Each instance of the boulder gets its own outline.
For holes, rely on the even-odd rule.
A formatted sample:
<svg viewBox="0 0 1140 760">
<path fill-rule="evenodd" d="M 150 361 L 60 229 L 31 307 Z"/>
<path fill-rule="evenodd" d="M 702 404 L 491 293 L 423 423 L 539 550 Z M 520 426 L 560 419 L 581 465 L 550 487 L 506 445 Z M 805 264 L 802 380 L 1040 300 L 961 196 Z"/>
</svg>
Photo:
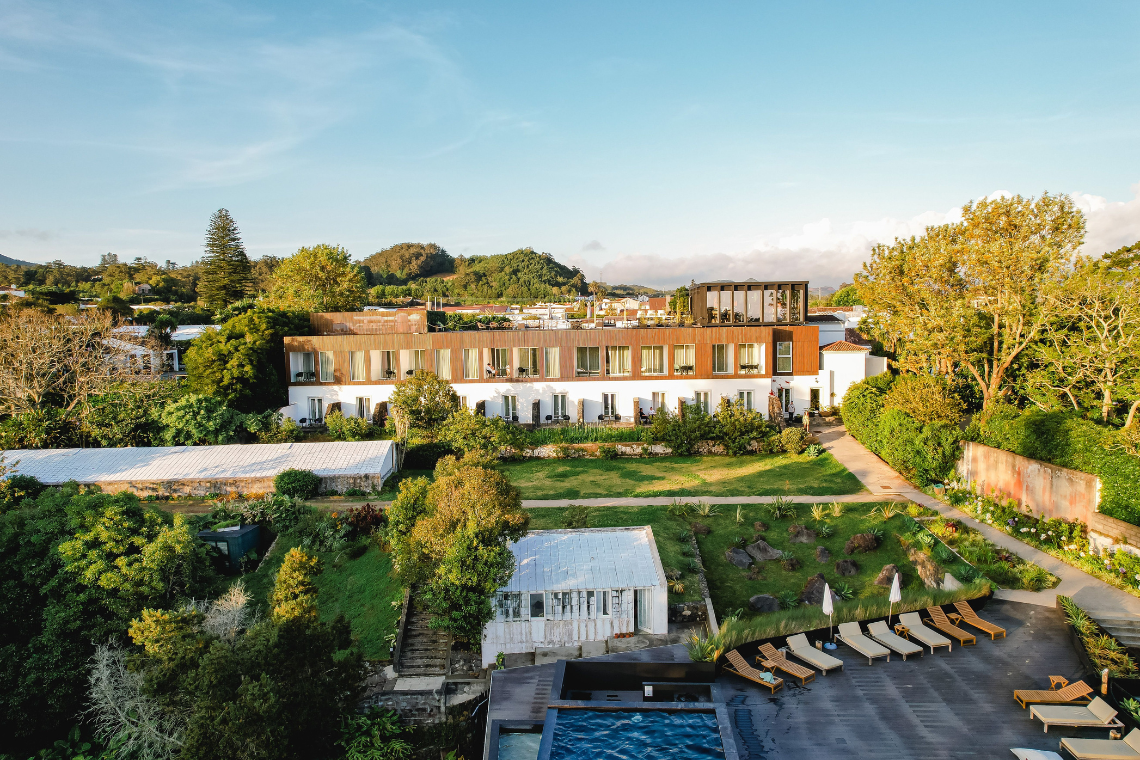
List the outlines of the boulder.
<svg viewBox="0 0 1140 760">
<path fill-rule="evenodd" d="M 789 572 L 793 572 L 797 570 L 802 566 L 800 560 L 795 557 L 791 557 L 782 561 L 782 565 L 783 569 Z"/>
<path fill-rule="evenodd" d="M 816 538 L 816 533 L 812 530 L 803 525 L 793 524 L 788 529 L 790 536 L 789 542 L 794 543 L 813 543 Z"/>
<path fill-rule="evenodd" d="M 874 581 L 874 585 L 888 587 L 892 585 L 894 576 L 900 572 L 898 568 L 895 564 L 889 564 L 884 566 Z M 900 579 L 900 585 L 902 585 L 902 579 Z"/>
<path fill-rule="evenodd" d="M 858 566 L 855 561 L 848 559 L 839 560 L 835 565 L 835 570 L 840 576 L 849 577 L 858 573 Z"/>
<path fill-rule="evenodd" d="M 915 549 L 908 550 L 908 557 L 916 569 L 926 588 L 940 588 L 944 573 L 934 560 L 930 556 L 919 550 Z"/>
<path fill-rule="evenodd" d="M 769 526 L 765 523 L 761 521 L 756 521 L 753 525 L 754 532 L 761 533 L 768 530 Z"/>
<path fill-rule="evenodd" d="M 817 546 L 815 557 L 816 561 L 820 563 L 827 563 L 830 559 L 831 555 L 827 548 L 823 546 Z"/>
<path fill-rule="evenodd" d="M 945 573 L 942 584 L 943 590 L 957 590 L 963 587 L 961 583 L 954 576 L 949 573 Z"/>
<path fill-rule="evenodd" d="M 704 524 L 699 522 L 694 522 L 692 525 L 692 533 L 699 535 L 707 535 L 711 533 L 711 528 Z"/>
<path fill-rule="evenodd" d="M 801 603 L 813 605 L 822 605 L 824 588 L 826 583 L 825 578 L 821 572 L 808 579 L 801 593 L 800 598 Z M 833 591 L 831 594 L 833 603 L 838 600 Z"/>
<path fill-rule="evenodd" d="M 757 612 L 775 612 L 780 610 L 780 606 L 779 602 L 774 596 L 767 594 L 760 594 L 751 597 L 749 601 L 749 606 L 752 611 Z"/>
<path fill-rule="evenodd" d="M 746 551 L 738 547 L 732 547 L 725 551 L 725 559 L 730 563 L 742 569 L 748 568 L 752 563 L 752 558 Z"/>
<path fill-rule="evenodd" d="M 763 540 L 759 540 L 749 546 L 745 547 L 745 551 L 757 562 L 779 559 L 782 557 L 782 553 L 772 547 Z"/>
<path fill-rule="evenodd" d="M 849 555 L 858 552 L 869 552 L 875 550 L 878 546 L 878 540 L 874 534 L 867 533 L 853 535 L 845 544 L 844 553 Z"/>
</svg>

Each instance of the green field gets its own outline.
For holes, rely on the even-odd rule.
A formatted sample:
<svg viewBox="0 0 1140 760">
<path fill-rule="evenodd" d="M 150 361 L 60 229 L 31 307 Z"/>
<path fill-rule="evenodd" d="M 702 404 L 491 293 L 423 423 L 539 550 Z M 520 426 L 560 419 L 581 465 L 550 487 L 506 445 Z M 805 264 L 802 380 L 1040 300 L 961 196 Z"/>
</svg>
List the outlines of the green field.
<svg viewBox="0 0 1140 760">
<path fill-rule="evenodd" d="M 703 456 L 616 459 L 530 460 L 501 466 L 520 490 L 524 499 L 561 499 L 670 496 L 685 497 L 710 496 L 833 495 L 861 493 L 865 490 L 859 480 L 827 453 L 813 459 L 802 455 Z"/>
</svg>

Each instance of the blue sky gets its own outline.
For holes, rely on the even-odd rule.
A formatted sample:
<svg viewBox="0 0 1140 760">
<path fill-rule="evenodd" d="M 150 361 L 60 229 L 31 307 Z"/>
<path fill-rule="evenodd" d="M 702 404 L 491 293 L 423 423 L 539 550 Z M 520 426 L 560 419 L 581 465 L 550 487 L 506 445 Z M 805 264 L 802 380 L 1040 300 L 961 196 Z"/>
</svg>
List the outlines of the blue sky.
<svg viewBox="0 0 1140 760">
<path fill-rule="evenodd" d="M 848 279 L 873 243 L 949 218 L 963 202 L 995 192 L 1071 192 L 1090 213 L 1090 249 L 1140 240 L 1140 3 L 825 4 L 495 4 L 31 2 L 0 0 L 0 253 L 17 258 L 93 263 L 103 251 L 186 263 L 199 256 L 208 215 L 223 205 L 236 216 L 251 255 L 285 255 L 303 244 L 343 243 L 358 259 L 397 241 L 435 241 L 456 255 L 491 254 L 531 245 L 615 283 L 633 281 L 664 285 L 737 274 L 766 278 L 777 267 L 825 284 Z"/>
</svg>

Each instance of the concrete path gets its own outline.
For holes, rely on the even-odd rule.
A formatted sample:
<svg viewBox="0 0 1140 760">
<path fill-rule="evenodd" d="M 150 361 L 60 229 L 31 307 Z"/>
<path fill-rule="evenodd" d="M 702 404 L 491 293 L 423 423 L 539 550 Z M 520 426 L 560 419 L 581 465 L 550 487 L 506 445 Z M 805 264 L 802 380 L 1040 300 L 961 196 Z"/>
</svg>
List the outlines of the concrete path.
<svg viewBox="0 0 1140 760">
<path fill-rule="evenodd" d="M 1119 617 L 1131 614 L 1140 617 L 1140 599 L 1012 537 L 925 493 L 907 481 L 861 444 L 841 426 L 817 433 L 823 446 L 875 494 L 894 494 L 954 518 L 979 531 L 990 541 L 1044 568 L 1062 580 L 1057 588 L 1039 592 L 999 589 L 994 593 L 997 598 L 1054 607 L 1057 595 L 1069 596 L 1080 606 L 1095 617 Z"/>
<path fill-rule="evenodd" d="M 702 496 L 680 496 L 676 497 L 628 497 L 576 499 L 522 500 L 523 508 L 566 507 L 571 505 L 593 507 L 616 506 L 668 506 L 675 502 L 704 503 L 715 505 L 757 504 L 770 503 L 779 497 L 771 496 L 740 496 L 724 497 Z M 867 492 L 856 494 L 821 496 L 790 495 L 786 497 L 793 503 L 802 504 L 828 504 L 832 502 L 855 503 L 879 502 L 884 500 L 899 499 L 904 497 L 877 495 Z"/>
</svg>

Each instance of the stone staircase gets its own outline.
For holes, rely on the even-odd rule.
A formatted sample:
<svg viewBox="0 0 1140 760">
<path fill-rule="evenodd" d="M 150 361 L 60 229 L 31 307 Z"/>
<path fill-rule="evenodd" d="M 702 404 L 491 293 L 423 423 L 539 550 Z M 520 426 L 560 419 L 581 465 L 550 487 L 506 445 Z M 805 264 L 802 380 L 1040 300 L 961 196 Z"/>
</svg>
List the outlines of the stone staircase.
<svg viewBox="0 0 1140 760">
<path fill-rule="evenodd" d="M 399 660 L 396 670 L 400 677 L 417 676 L 446 676 L 450 657 L 451 639 L 447 633 L 428 627 L 432 616 L 426 611 L 413 603 L 409 609 Z"/>
<path fill-rule="evenodd" d="M 1134 657 L 1140 656 L 1140 617 L 1107 616 L 1094 614 L 1093 619 L 1109 634 L 1118 640 L 1121 644 L 1125 646 Z"/>
</svg>

